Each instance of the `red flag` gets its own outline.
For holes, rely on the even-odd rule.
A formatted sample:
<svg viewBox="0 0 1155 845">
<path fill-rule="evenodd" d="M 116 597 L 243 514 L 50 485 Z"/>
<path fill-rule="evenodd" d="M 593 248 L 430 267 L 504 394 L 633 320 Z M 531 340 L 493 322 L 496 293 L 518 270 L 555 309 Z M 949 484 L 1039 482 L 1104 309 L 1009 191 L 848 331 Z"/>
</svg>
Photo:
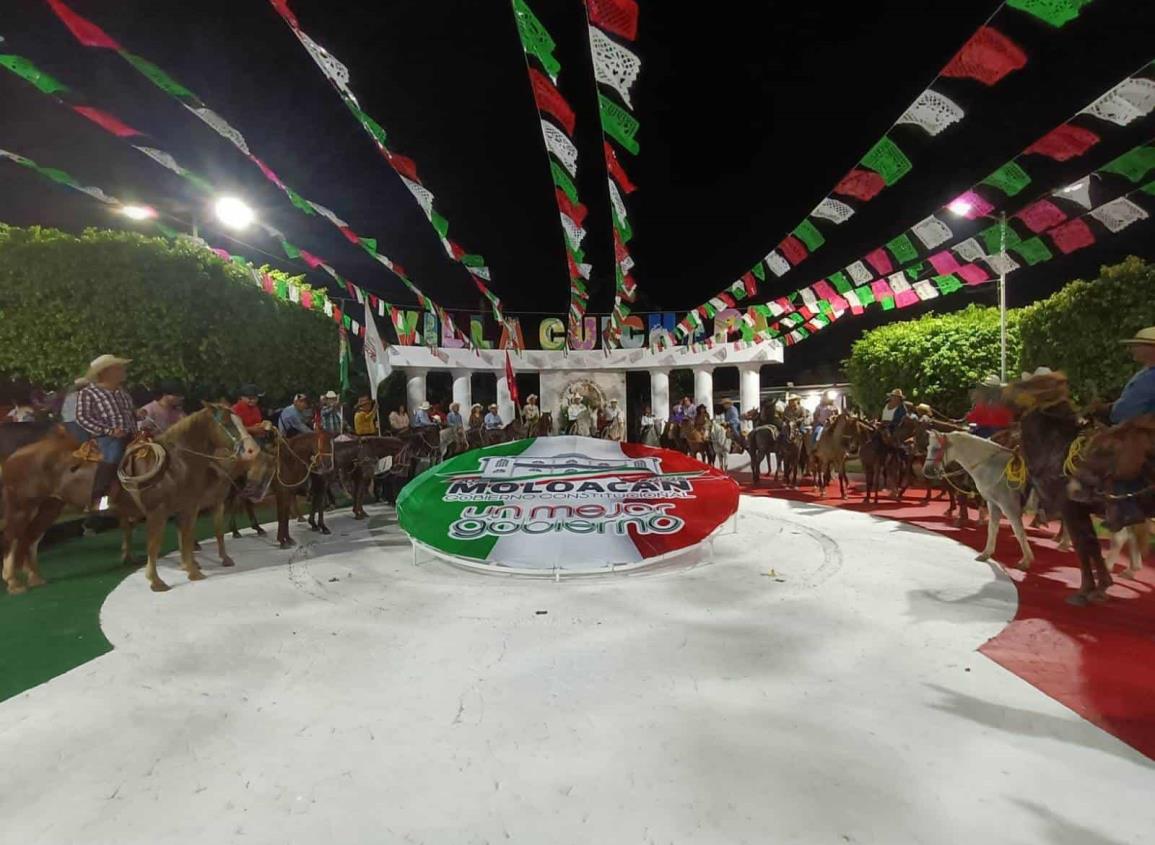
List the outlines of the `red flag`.
<svg viewBox="0 0 1155 845">
<path fill-rule="evenodd" d="M 117 50 L 122 50 L 121 45 L 113 39 L 99 27 L 76 13 L 69 8 L 60 0 L 47 0 L 49 6 L 56 15 L 69 29 L 77 40 L 84 46 Z"/>
<path fill-rule="evenodd" d="M 516 410 L 520 408 L 520 403 L 516 380 L 508 350 L 505 355 L 505 373 L 508 387 L 511 398 Z"/>
<path fill-rule="evenodd" d="M 143 135 L 140 131 L 126 124 L 114 116 L 97 108 L 75 105 L 70 108 L 100 126 L 113 135 L 122 138 Z"/>
</svg>

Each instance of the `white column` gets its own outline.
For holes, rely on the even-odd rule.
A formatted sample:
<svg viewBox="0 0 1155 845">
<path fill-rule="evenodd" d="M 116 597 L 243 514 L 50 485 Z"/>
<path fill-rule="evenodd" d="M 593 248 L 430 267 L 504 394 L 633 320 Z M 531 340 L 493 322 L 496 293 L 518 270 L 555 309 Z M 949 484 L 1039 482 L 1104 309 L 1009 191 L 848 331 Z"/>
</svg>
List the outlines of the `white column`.
<svg viewBox="0 0 1155 845">
<path fill-rule="evenodd" d="M 671 409 L 670 404 L 669 379 L 669 369 L 656 369 L 650 371 L 651 389 L 651 397 L 650 404 L 652 413 L 657 420 L 664 421 L 669 419 Z"/>
<path fill-rule="evenodd" d="M 426 378 L 428 370 L 406 367 L 407 383 L 407 402 L 410 414 L 414 413 L 421 403 L 425 402 L 427 398 Z"/>
<path fill-rule="evenodd" d="M 498 407 L 498 413 L 505 424 L 512 422 L 515 418 L 515 411 L 506 375 L 503 371 L 498 373 L 497 380 L 496 400 Z"/>
<path fill-rule="evenodd" d="M 740 381 L 740 411 L 744 414 L 752 410 L 758 410 L 760 403 L 760 374 L 761 364 L 744 364 L 739 367 Z"/>
<path fill-rule="evenodd" d="M 467 418 L 472 404 L 471 381 L 471 372 L 467 370 L 452 370 L 452 393 L 453 401 L 460 406 L 460 413 Z"/>
<path fill-rule="evenodd" d="M 714 412 L 713 385 L 713 367 L 699 367 L 694 369 L 695 388 L 695 405 L 705 405 L 708 413 L 712 416 Z"/>
</svg>

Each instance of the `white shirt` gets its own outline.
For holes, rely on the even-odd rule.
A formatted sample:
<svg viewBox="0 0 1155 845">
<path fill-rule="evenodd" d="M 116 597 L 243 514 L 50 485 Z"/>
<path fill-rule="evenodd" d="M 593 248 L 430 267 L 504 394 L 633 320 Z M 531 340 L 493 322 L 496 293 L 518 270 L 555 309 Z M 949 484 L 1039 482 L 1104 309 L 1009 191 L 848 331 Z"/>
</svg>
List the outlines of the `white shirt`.
<svg viewBox="0 0 1155 845">
<path fill-rule="evenodd" d="M 893 408 L 885 405 L 881 413 L 881 421 L 886 422 L 891 422 L 898 407 Z"/>
<path fill-rule="evenodd" d="M 656 420 L 654 416 L 648 414 L 644 414 L 641 418 L 640 425 L 643 427 L 649 426 L 653 426 L 656 424 Z"/>
</svg>

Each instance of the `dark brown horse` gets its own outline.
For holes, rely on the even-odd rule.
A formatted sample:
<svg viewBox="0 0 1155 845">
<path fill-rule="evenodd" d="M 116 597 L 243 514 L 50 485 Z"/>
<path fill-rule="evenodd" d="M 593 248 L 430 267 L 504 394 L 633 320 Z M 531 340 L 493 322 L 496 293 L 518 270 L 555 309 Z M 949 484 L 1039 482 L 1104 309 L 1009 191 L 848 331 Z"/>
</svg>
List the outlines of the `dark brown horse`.
<svg viewBox="0 0 1155 845">
<path fill-rule="evenodd" d="M 277 433 L 273 448 L 275 471 L 272 487 L 276 502 L 278 527 L 277 540 L 281 548 L 289 548 L 296 545 L 289 532 L 289 517 L 297 495 L 306 495 L 310 497 L 312 507 L 320 507 L 324 501 L 315 501 L 326 494 L 323 486 L 314 487 L 310 483 L 315 472 L 323 472 L 333 464 L 332 436 L 322 431 L 312 433 L 303 433 L 287 439 Z"/>
<path fill-rule="evenodd" d="M 332 460 L 320 460 L 309 481 L 310 509 L 308 520 L 311 529 L 326 534 L 331 534 L 325 523 L 325 506 L 328 488 L 334 480 L 340 483 L 352 500 L 352 511 L 354 519 L 364 519 L 368 516 L 363 507 L 365 494 L 372 479 L 378 462 L 384 458 L 397 456 L 404 447 L 405 441 L 396 437 L 363 436 L 350 440 L 334 442 L 332 446 Z"/>
<path fill-rule="evenodd" d="M 767 472 L 771 471 L 770 455 L 777 455 L 776 446 L 779 421 L 771 406 L 765 406 L 761 411 L 753 409 L 745 414 L 745 418 L 753 423 L 754 427 L 746 439 L 747 450 L 749 454 L 753 484 L 758 484 L 760 480 L 762 460 L 766 460 Z"/>
<path fill-rule="evenodd" d="M 114 503 L 120 518 L 128 523 L 144 521 L 148 530 L 148 559 L 145 573 L 154 592 L 170 589 L 157 575 L 156 565 L 166 523 L 172 514 L 178 517 L 182 563 L 191 581 L 205 577 L 195 559 L 193 529 L 197 515 L 205 506 L 222 506 L 228 488 L 260 454 L 259 448 L 227 406 L 208 404 L 171 427 L 151 445 L 130 450 L 122 467 L 124 484 Z M 45 583 L 38 572 L 36 550 L 41 538 L 67 503 L 82 510 L 90 503 L 96 464 L 76 459 L 77 441 L 60 428 L 40 440 L 18 450 L 6 460 L 3 480 L 6 547 L 3 576 L 10 593 Z M 26 583 L 21 583 L 20 572 L 26 573 Z"/>
</svg>

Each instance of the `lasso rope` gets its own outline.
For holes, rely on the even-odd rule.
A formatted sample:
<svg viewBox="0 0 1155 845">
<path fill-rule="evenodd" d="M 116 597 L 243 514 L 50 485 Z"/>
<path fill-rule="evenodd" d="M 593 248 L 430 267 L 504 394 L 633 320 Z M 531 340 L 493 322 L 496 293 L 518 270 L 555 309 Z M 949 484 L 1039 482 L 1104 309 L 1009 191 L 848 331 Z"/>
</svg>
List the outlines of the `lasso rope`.
<svg viewBox="0 0 1155 845">
<path fill-rule="evenodd" d="M 1014 490 L 1021 491 L 1026 487 L 1028 481 L 1029 475 L 1028 469 L 1024 458 L 1020 452 L 1015 450 L 1004 468 L 1003 474 L 1009 486 Z"/>
<path fill-rule="evenodd" d="M 1091 435 L 1081 434 L 1074 439 L 1070 445 L 1065 459 L 1063 465 L 1063 475 L 1067 477 L 1073 476 L 1077 470 L 1078 464 L 1085 446 Z"/>
</svg>

